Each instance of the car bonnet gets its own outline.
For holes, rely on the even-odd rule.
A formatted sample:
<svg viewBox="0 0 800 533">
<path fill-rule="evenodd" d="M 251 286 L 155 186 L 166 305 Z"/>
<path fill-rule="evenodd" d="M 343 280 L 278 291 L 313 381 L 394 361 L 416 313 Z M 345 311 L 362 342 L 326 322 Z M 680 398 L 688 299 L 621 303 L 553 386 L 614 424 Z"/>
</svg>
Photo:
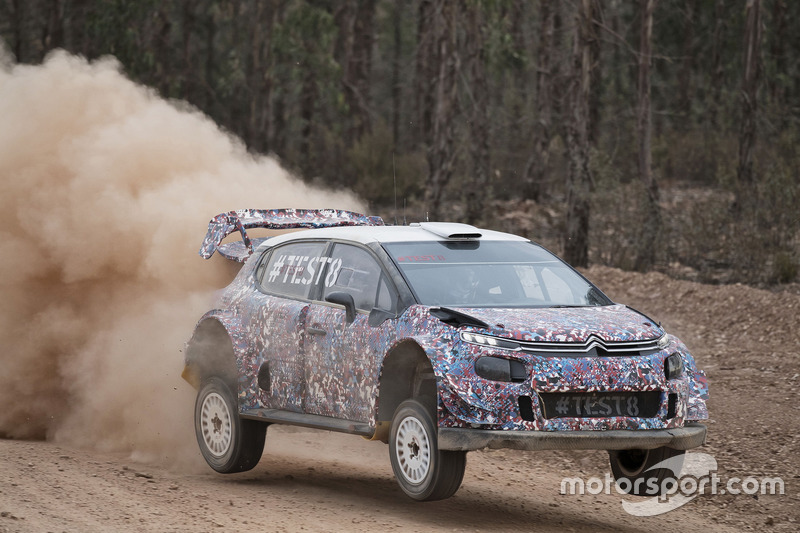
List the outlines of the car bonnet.
<svg viewBox="0 0 800 533">
<path fill-rule="evenodd" d="M 585 343 L 591 335 L 608 342 L 623 342 L 651 340 L 659 337 L 665 333 L 660 327 L 647 317 L 623 305 L 611 305 L 609 306 L 562 308 L 456 308 L 456 310 L 478 319 L 488 324 L 493 335 L 517 340 L 538 342 Z"/>
</svg>

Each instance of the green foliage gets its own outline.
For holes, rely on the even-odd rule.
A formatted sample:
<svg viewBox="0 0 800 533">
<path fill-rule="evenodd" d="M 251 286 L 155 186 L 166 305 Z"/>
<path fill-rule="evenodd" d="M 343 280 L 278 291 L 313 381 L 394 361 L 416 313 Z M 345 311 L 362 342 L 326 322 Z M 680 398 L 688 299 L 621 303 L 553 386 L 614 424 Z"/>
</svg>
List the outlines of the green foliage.
<svg viewBox="0 0 800 533">
<path fill-rule="evenodd" d="M 290 3 L 285 19 L 275 33 L 274 48 L 277 53 L 290 64 L 296 67 L 310 68 L 316 71 L 320 78 L 330 77 L 339 71 L 339 66 L 332 58 L 332 48 L 337 30 L 331 13 L 322 8 L 311 3 L 301 1 Z"/>
<path fill-rule="evenodd" d="M 87 35 L 101 55 L 106 54 L 114 55 L 125 67 L 128 73 L 135 78 L 149 78 L 148 74 L 153 70 L 156 61 L 152 44 L 148 37 L 153 35 L 157 21 L 154 13 L 159 4 L 158 0 L 145 0 L 134 2 L 123 0 L 98 0 L 93 8 L 87 12 L 86 23 Z"/>
<path fill-rule="evenodd" d="M 514 2 L 507 0 L 483 0 L 475 2 L 481 11 L 481 18 L 486 19 L 486 26 L 488 30 L 486 37 L 486 56 L 490 65 L 494 70 L 496 75 L 501 75 L 508 71 L 520 71 L 530 64 L 531 59 L 524 45 L 514 33 L 515 19 Z"/>
<path fill-rule="evenodd" d="M 189 101 L 258 151 L 274 151 L 288 168 L 326 185 L 352 187 L 380 214 L 394 213 L 394 172 L 399 205 L 406 199 L 408 212 L 425 216 L 423 188 L 428 172 L 419 124 L 425 102 L 417 92 L 431 80 L 420 79 L 418 47 L 431 20 L 420 20 L 422 0 L 375 0 L 375 20 L 367 32 L 371 62 L 365 92 L 356 96 L 345 84 L 354 68 L 339 51 L 344 36 L 354 36 L 352 14 L 366 0 L 199 0 L 188 2 L 109 0 L 0 2 L 0 36 L 23 63 L 40 61 L 54 45 L 93 58 L 113 53 L 133 79 L 156 88 L 164 95 Z M 657 243 L 657 269 L 697 279 L 777 284 L 797 279 L 800 257 L 800 116 L 800 41 L 792 23 L 800 17 L 800 2 L 763 3 L 762 71 L 754 162 L 755 182 L 745 191 L 737 181 L 745 13 L 743 2 L 659 0 L 654 16 L 652 86 L 652 161 L 661 190 L 663 227 Z M 552 97 L 545 162 L 533 160 L 547 170 L 541 203 L 521 196 L 522 182 L 543 123 L 537 91 L 544 3 L 519 0 L 468 0 L 453 14 L 460 45 L 456 59 L 460 112 L 445 126 L 454 140 L 454 176 L 444 194 L 444 213 L 458 221 L 464 214 L 463 195 L 473 175 L 470 135 L 470 71 L 466 45 L 481 32 L 483 69 L 488 77 L 487 123 L 491 169 L 485 191 L 488 223 L 502 229 L 523 231 L 551 243 L 561 243 L 565 197 L 565 129 L 572 111 L 566 98 L 575 11 L 570 3 L 548 2 L 556 17 L 547 80 Z M 641 211 L 636 120 L 639 8 L 635 2 L 595 2 L 598 11 L 593 56 L 591 168 L 595 183 L 591 217 L 591 260 L 631 269 L 647 212 Z M 479 9 L 478 22 L 464 16 L 469 7 Z M 360 124 L 373 125 L 353 129 L 355 111 L 362 112 Z"/>
</svg>

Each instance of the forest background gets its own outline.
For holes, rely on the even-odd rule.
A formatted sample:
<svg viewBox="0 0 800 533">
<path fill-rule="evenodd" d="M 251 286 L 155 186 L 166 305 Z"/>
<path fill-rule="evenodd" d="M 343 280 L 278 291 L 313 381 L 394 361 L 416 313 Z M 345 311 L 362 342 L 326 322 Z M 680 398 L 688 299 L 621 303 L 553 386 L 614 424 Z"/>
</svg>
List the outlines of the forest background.
<svg viewBox="0 0 800 533">
<path fill-rule="evenodd" d="M 547 246 L 576 266 L 599 264 L 635 270 L 658 270 L 673 276 L 702 281 L 771 285 L 798 281 L 800 266 L 800 123 L 800 3 L 787 0 L 181 0 L 0 0 L 0 36 L 19 63 L 39 64 L 52 49 L 62 48 L 90 59 L 113 54 L 130 77 L 168 98 L 189 102 L 239 138 L 254 153 L 269 153 L 307 182 L 331 188 L 350 188 L 370 203 L 371 211 L 391 223 L 424 219 L 460 221 L 522 234 Z M 224 206 L 231 209 L 304 206 Z"/>
</svg>

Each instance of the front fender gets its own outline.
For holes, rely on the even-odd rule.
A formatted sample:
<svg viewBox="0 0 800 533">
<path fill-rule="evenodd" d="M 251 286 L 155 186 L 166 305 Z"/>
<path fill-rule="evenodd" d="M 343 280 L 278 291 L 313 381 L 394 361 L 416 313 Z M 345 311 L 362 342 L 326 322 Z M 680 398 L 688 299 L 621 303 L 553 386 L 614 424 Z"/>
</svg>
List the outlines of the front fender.
<svg viewBox="0 0 800 533">
<path fill-rule="evenodd" d="M 462 387 L 464 381 L 457 378 L 468 371 L 465 367 L 473 364 L 472 359 L 459 352 L 460 341 L 458 329 L 444 323 L 439 319 L 431 315 L 428 308 L 421 306 L 416 306 L 409 309 L 400 324 L 407 326 L 397 328 L 404 339 L 414 341 L 422 350 L 429 361 L 436 379 L 439 426 L 458 426 L 468 423 L 493 419 L 495 407 L 492 402 L 496 400 L 495 394 L 480 394 L 474 390 L 467 390 Z M 414 335 L 413 331 L 426 331 L 425 335 Z M 463 398 L 469 398 L 470 402 L 465 402 Z M 468 412 L 463 408 L 468 405 Z"/>
<path fill-rule="evenodd" d="M 416 336 L 412 339 L 420 346 L 431 363 L 437 385 L 438 416 L 440 424 L 459 425 L 465 422 L 478 423 L 485 423 L 489 420 L 494 421 L 499 391 L 479 390 L 470 387 L 478 382 L 461 379 L 466 371 L 465 365 L 472 366 L 472 359 L 459 354 L 456 347 L 457 339 L 456 330 L 448 331 L 444 329 L 436 335 Z"/>
</svg>

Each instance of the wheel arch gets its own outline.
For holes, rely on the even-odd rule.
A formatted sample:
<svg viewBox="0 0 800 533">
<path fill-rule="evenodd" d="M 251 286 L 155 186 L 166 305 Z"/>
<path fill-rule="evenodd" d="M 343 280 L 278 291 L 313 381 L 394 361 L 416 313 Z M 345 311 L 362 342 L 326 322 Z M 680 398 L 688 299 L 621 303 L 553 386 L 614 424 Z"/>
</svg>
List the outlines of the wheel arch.
<svg viewBox="0 0 800 533">
<path fill-rule="evenodd" d="M 431 362 L 424 349 L 415 340 L 407 339 L 397 344 L 390 349 L 383 361 L 379 380 L 378 403 L 376 418 L 376 432 L 372 439 L 388 442 L 391 421 L 395 411 L 402 402 L 411 398 L 421 398 L 427 402 L 431 402 L 435 417 L 437 397 L 436 379 Z"/>
<path fill-rule="evenodd" d="M 202 380 L 209 376 L 217 376 L 224 380 L 235 394 L 237 390 L 237 370 L 234 343 L 226 325 L 221 317 L 209 314 L 202 318 L 198 323 L 191 338 L 187 343 L 185 349 L 185 366 L 181 376 L 194 387 L 199 390 Z"/>
</svg>

